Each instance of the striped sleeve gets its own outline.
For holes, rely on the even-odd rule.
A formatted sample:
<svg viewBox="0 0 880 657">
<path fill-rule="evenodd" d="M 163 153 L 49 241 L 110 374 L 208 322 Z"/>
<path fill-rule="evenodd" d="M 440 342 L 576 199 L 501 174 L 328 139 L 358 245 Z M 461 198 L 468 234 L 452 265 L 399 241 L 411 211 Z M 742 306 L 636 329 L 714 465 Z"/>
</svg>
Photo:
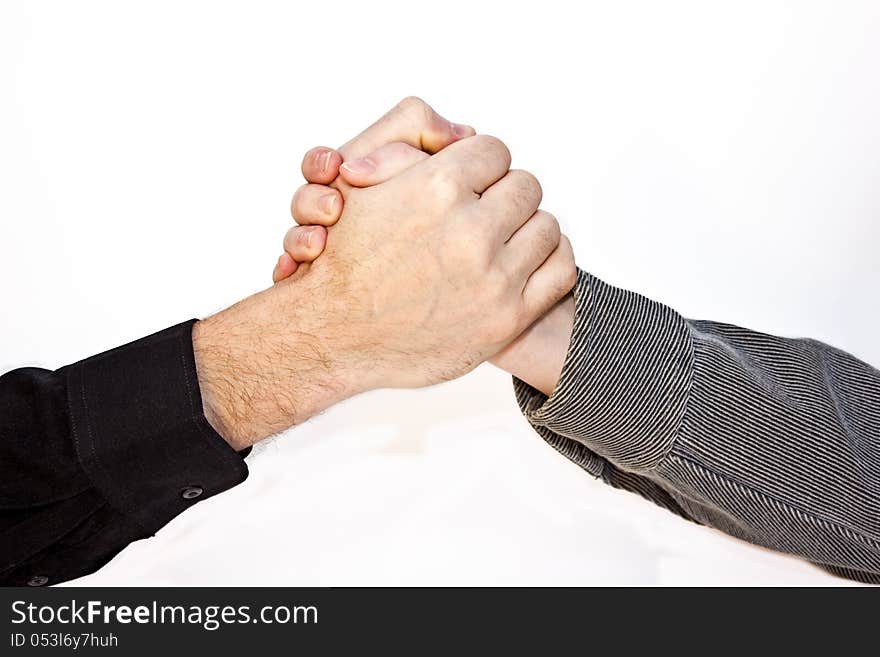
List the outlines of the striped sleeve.
<svg viewBox="0 0 880 657">
<path fill-rule="evenodd" d="M 687 320 L 666 306 L 629 291 L 616 288 L 580 271 L 575 291 L 575 326 L 560 381 L 549 398 L 515 378 L 516 397 L 528 421 L 548 443 L 594 476 L 615 487 L 634 492 L 690 520 L 712 526 L 738 538 L 810 560 L 836 574 L 866 582 L 880 583 L 880 372 L 846 353 L 813 340 L 780 338 L 721 323 Z"/>
</svg>

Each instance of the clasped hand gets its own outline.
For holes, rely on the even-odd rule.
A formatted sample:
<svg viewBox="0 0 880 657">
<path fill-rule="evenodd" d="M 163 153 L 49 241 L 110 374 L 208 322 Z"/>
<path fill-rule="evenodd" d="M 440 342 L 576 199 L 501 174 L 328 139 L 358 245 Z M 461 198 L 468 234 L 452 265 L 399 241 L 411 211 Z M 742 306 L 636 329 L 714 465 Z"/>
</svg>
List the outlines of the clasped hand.
<svg viewBox="0 0 880 657">
<path fill-rule="evenodd" d="M 339 150 L 315 148 L 304 157 L 303 172 L 309 183 L 296 192 L 291 212 L 300 225 L 288 233 L 274 273 L 275 287 L 199 324 L 206 324 L 207 341 L 193 334 L 199 362 L 206 363 L 206 411 L 215 395 L 225 398 L 211 420 L 223 435 L 239 435 L 232 442 L 240 447 L 301 420 L 343 398 L 374 388 L 424 386 L 462 376 L 489 358 L 549 393 L 561 369 L 571 329 L 573 305 L 557 303 L 570 292 L 577 276 L 572 250 L 555 217 L 540 208 L 542 188 L 532 173 L 510 169 L 511 155 L 502 141 L 443 119 L 421 100 L 409 98 Z M 211 365 L 206 359 L 242 368 L 233 384 L 210 376 Z M 209 335 L 224 333 L 224 344 Z M 267 391 L 267 379 L 279 387 Z"/>
</svg>

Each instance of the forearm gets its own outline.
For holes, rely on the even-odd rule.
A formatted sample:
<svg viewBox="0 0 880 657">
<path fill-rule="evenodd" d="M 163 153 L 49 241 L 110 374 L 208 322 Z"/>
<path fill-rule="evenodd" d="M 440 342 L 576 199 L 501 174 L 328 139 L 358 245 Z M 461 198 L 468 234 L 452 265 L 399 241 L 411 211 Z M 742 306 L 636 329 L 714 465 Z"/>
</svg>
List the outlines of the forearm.
<svg viewBox="0 0 880 657">
<path fill-rule="evenodd" d="M 321 323 L 322 310 L 310 305 L 308 289 L 297 281 L 284 281 L 277 286 L 256 294 L 215 315 L 197 323 L 193 331 L 193 347 L 206 419 L 235 449 L 240 450 L 278 432 L 305 421 L 314 415 L 357 392 L 356 379 L 339 355 L 341 348 L 332 338 L 340 332 L 326 329 Z M 286 297 L 282 303 L 278 297 L 283 286 Z M 289 298 L 291 294 L 299 296 L 295 303 Z M 290 314 L 291 306 L 297 309 L 295 317 Z"/>
<path fill-rule="evenodd" d="M 187 322 L 53 372 L 33 369 L 17 370 L 0 377 L 0 481 L 0 584 L 52 584 L 94 571 L 132 541 L 151 536 L 175 516 L 200 501 L 243 482 L 248 470 L 239 452 L 255 442 L 305 419 L 359 390 L 354 384 L 367 381 L 353 374 L 357 362 L 345 332 L 325 330 L 336 315 L 332 295 L 316 296 L 302 281 L 291 281 L 254 295 L 204 321 Z"/>
<path fill-rule="evenodd" d="M 875 436 L 880 435 L 880 372 L 848 354 L 814 341 L 785 339 L 719 323 L 687 320 L 670 308 L 581 273 L 575 292 L 576 306 L 574 330 L 561 377 L 551 397 L 520 382 L 517 397 L 529 420 L 552 445 L 607 482 L 643 495 L 687 517 L 752 542 L 801 556 L 859 579 L 880 581 L 880 538 L 876 519 L 880 516 L 880 473 Z"/>
</svg>

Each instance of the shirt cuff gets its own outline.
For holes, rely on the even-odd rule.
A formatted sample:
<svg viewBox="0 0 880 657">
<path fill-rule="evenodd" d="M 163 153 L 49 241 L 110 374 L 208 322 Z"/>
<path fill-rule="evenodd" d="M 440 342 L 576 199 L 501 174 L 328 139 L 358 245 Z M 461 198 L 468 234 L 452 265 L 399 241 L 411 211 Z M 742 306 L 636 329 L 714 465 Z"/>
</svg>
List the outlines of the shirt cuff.
<svg viewBox="0 0 880 657">
<path fill-rule="evenodd" d="M 142 339 L 63 368 L 65 373 L 72 434 L 78 458 L 84 470 L 108 503 L 134 521 L 148 537 L 195 503 L 235 486 L 246 479 L 249 471 L 242 457 L 213 429 L 204 416 L 192 345 L 192 328 L 197 320 L 191 320 Z"/>
<path fill-rule="evenodd" d="M 514 380 L 518 403 L 532 426 L 573 440 L 624 470 L 640 471 L 654 469 L 671 450 L 683 418 L 692 381 L 693 349 L 689 327 L 684 319 L 672 309 L 635 293 L 613 287 L 579 269 L 574 295 L 576 311 L 571 341 L 559 381 L 550 398 L 518 379 Z"/>
</svg>

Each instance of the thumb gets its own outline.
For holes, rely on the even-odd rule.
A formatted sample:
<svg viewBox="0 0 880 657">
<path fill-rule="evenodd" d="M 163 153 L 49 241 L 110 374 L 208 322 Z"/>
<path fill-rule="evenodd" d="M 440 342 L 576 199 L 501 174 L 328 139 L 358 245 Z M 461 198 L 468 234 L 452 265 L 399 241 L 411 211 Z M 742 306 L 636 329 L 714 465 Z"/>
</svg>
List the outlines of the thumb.
<svg viewBox="0 0 880 657">
<path fill-rule="evenodd" d="M 382 183 L 388 180 L 414 165 L 430 157 L 428 154 L 406 143 L 400 142 L 395 142 L 380 147 L 364 157 L 344 162 L 339 169 L 339 174 L 344 181 L 355 187 L 366 187 Z"/>
</svg>

